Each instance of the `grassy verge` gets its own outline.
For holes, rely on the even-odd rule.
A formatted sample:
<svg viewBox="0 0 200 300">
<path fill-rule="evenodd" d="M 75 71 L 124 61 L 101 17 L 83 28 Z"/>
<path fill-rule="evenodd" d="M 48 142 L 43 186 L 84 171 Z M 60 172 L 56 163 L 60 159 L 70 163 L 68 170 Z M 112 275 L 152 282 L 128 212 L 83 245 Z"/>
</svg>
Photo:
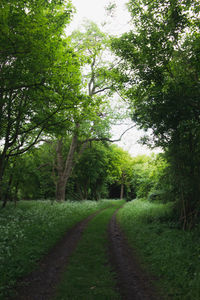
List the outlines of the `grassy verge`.
<svg viewBox="0 0 200 300">
<path fill-rule="evenodd" d="M 71 258 L 67 269 L 63 276 L 63 279 L 58 288 L 57 295 L 55 299 L 60 300 L 75 299 L 100 300 L 104 299 L 115 300 L 120 299 L 119 296 L 114 289 L 116 283 L 114 277 L 114 276 L 108 263 L 107 242 L 107 227 L 111 217 L 116 209 L 122 205 L 123 201 L 113 201 L 113 207 L 107 209 L 98 214 L 95 218 L 91 220 L 75 252 Z"/>
<path fill-rule="evenodd" d="M 67 202 L 62 204 L 54 203 L 53 205 L 48 201 L 21 201 L 16 208 L 11 203 L 4 209 L 0 211 L 0 299 L 4 299 L 14 285 L 17 279 L 31 271 L 35 267 L 37 262 L 57 241 L 65 232 L 78 222 L 82 220 L 97 210 L 110 206 L 110 202 L 106 201 L 92 202 L 93 201 L 75 202 Z"/>
<path fill-rule="evenodd" d="M 159 279 L 159 284 L 167 298 L 175 300 L 184 300 L 188 299 L 196 300 L 200 299 L 200 227 L 191 232 L 185 232 L 177 228 L 175 223 L 170 220 L 171 208 L 170 204 L 158 204 L 137 200 L 135 200 L 126 204 L 123 209 L 119 211 L 118 219 L 129 240 L 130 244 L 137 249 L 140 254 L 146 268 Z"/>
</svg>

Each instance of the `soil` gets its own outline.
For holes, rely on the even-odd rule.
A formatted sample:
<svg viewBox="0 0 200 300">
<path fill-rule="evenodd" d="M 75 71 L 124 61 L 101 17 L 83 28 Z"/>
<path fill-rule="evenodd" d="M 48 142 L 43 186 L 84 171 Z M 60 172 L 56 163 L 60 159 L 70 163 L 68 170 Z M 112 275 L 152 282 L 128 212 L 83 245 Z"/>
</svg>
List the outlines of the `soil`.
<svg viewBox="0 0 200 300">
<path fill-rule="evenodd" d="M 18 283 L 15 297 L 9 299 L 20 300 L 48 300 L 54 298 L 56 287 L 60 281 L 62 274 L 66 269 L 70 257 L 77 245 L 79 240 L 81 239 L 82 234 L 88 223 L 99 212 L 96 212 L 83 221 L 79 223 L 66 233 L 64 237 L 50 251 L 39 264 L 37 269 L 31 273 Z M 127 241 L 116 220 L 116 211 L 111 220 L 108 228 L 109 244 L 109 253 L 111 265 L 116 274 L 117 284 L 116 288 L 121 295 L 122 300 L 157 300 L 163 299 L 159 296 L 158 296 L 152 286 L 152 279 L 141 268 L 138 262 L 137 256 L 133 254 L 133 249 L 130 249 Z"/>
<path fill-rule="evenodd" d="M 126 238 L 119 226 L 116 219 L 117 210 L 113 216 L 110 222 L 108 231 L 109 241 L 109 251 L 110 261 L 114 271 L 116 275 L 117 283 L 116 289 L 121 296 L 121 300 L 161 300 L 162 298 L 153 287 L 153 282 L 155 279 L 142 269 L 141 265 L 139 262 L 140 260 L 135 250 L 130 247 Z"/>
</svg>

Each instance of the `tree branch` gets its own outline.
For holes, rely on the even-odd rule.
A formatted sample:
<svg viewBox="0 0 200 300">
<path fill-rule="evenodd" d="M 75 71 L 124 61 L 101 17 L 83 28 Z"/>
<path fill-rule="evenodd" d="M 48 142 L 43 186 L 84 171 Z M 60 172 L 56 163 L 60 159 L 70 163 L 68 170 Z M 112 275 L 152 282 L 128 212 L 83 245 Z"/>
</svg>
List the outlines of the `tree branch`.
<svg viewBox="0 0 200 300">
<path fill-rule="evenodd" d="M 35 83 L 27 85 L 23 85 L 7 88 L 1 88 L 0 90 L 3 92 L 18 90 L 19 89 L 30 88 L 42 86 L 44 82 L 42 81 L 39 83 Z"/>
<path fill-rule="evenodd" d="M 122 137 L 124 136 L 126 132 L 135 127 L 137 125 L 134 125 L 130 127 L 124 131 L 121 135 L 119 139 L 112 140 L 108 138 L 90 138 L 83 141 L 82 144 L 89 142 L 96 141 L 103 141 L 112 142 L 110 143 L 121 141 Z"/>
<path fill-rule="evenodd" d="M 93 95 L 97 94 L 106 90 L 108 90 L 112 88 L 114 86 L 108 86 L 110 87 L 105 87 L 99 90 L 93 92 Z"/>
<path fill-rule="evenodd" d="M 37 135 L 33 142 L 26 147 L 26 148 L 19 150 L 15 153 L 12 154 L 13 151 L 18 149 L 20 148 L 20 146 L 10 150 L 10 152 L 5 156 L 9 157 L 19 155 L 25 153 L 27 151 L 38 142 L 39 138 L 41 134 L 44 129 L 45 128 L 42 128 Z"/>
</svg>

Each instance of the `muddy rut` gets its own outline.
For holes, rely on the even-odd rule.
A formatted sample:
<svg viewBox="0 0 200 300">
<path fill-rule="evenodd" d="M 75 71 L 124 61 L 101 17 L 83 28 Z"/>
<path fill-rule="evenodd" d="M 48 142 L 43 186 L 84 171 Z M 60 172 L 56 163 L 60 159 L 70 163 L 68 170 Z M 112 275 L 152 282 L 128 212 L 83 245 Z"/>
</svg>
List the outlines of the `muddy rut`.
<svg viewBox="0 0 200 300">
<path fill-rule="evenodd" d="M 119 226 L 116 219 L 117 210 L 113 216 L 110 222 L 108 232 L 110 242 L 109 247 L 110 261 L 113 268 L 117 275 L 117 289 L 121 296 L 122 300 L 158 300 L 162 298 L 157 294 L 152 285 L 152 278 L 145 273 L 141 268 L 136 255 L 133 254 L 133 250 L 129 246 L 127 240 Z"/>
</svg>

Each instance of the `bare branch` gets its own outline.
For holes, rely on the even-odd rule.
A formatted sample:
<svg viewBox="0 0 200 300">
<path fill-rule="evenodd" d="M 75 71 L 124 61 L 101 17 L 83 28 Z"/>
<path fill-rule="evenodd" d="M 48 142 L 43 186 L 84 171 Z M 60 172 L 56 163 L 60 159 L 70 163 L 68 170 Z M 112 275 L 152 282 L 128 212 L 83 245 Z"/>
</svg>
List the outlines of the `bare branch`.
<svg viewBox="0 0 200 300">
<path fill-rule="evenodd" d="M 93 91 L 93 95 L 97 94 L 106 90 L 110 90 L 113 86 L 107 86 L 109 87 L 105 87 L 101 89 L 94 92 Z"/>
<path fill-rule="evenodd" d="M 47 163 L 43 164 L 37 167 L 37 170 L 41 170 L 39 169 L 43 168 L 47 166 L 50 166 L 51 168 L 51 164 L 50 163 Z"/>
<path fill-rule="evenodd" d="M 108 138 L 90 138 L 83 141 L 82 144 L 89 142 L 96 141 L 103 141 L 112 142 L 110 143 L 121 141 L 122 137 L 126 134 L 125 133 L 135 127 L 137 125 L 134 125 L 130 127 L 124 131 L 121 135 L 119 139 L 112 140 Z"/>
</svg>

